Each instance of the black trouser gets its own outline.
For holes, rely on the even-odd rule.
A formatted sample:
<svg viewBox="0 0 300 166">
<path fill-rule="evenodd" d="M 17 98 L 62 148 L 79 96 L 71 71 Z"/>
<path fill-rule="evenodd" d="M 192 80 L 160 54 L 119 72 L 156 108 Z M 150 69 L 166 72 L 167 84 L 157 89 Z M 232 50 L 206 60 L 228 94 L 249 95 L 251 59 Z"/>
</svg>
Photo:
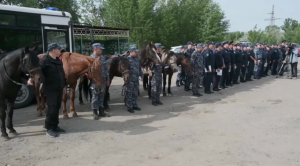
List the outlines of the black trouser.
<svg viewBox="0 0 300 166">
<path fill-rule="evenodd" d="M 228 85 L 232 85 L 232 83 L 234 79 L 235 73 L 234 65 L 232 64 L 231 63 L 230 69 L 228 81 L 225 83 Z"/>
<path fill-rule="evenodd" d="M 240 74 L 242 63 L 236 63 L 235 76 L 233 82 L 236 83 L 237 83 L 238 78 L 240 75 Z"/>
<path fill-rule="evenodd" d="M 272 71 L 272 75 L 276 75 L 277 74 L 277 70 L 278 60 L 274 60 L 273 62 Z"/>
<path fill-rule="evenodd" d="M 246 69 L 247 69 L 245 65 L 244 67 L 242 66 L 241 68 L 240 81 L 244 82 L 245 81 Z"/>
<path fill-rule="evenodd" d="M 61 107 L 62 100 L 63 90 L 59 90 L 61 91 L 45 91 L 46 98 L 46 102 L 48 107 L 48 111 L 46 117 L 45 124 L 45 128 L 49 130 L 50 129 L 54 129 L 59 123 L 59 111 Z"/>
<path fill-rule="evenodd" d="M 220 87 L 218 87 L 220 82 L 221 76 L 217 75 L 217 72 L 214 72 L 214 76 L 215 78 L 213 84 L 213 89 L 217 89 Z M 223 73 L 222 72 L 222 74 L 223 74 Z"/>
<path fill-rule="evenodd" d="M 222 71 L 221 86 L 224 87 L 225 87 L 225 83 L 229 82 L 229 64 L 225 64 L 225 69 L 224 67 Z"/>
<path fill-rule="evenodd" d="M 294 63 L 292 63 L 291 66 L 291 76 L 293 77 L 297 77 L 297 66 L 298 62 Z"/>
<path fill-rule="evenodd" d="M 205 92 L 211 92 L 210 86 L 211 86 L 212 79 L 213 77 L 212 78 L 213 74 L 211 71 L 210 73 L 206 72 L 205 75 L 205 90 L 204 88 Z"/>
<path fill-rule="evenodd" d="M 253 75 L 254 67 L 254 62 L 249 62 L 249 64 L 247 68 L 247 72 L 246 79 L 247 81 L 251 80 L 251 76 Z"/>
</svg>

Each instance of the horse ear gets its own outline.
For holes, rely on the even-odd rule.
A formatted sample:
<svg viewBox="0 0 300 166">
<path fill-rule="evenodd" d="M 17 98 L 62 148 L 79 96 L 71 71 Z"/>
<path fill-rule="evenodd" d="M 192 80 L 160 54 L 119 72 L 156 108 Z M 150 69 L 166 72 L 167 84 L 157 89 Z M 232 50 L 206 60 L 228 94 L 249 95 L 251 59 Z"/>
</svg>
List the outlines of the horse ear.
<svg viewBox="0 0 300 166">
<path fill-rule="evenodd" d="M 24 54 L 24 55 L 28 53 L 29 51 L 29 46 L 26 46 L 23 52 Z"/>
</svg>

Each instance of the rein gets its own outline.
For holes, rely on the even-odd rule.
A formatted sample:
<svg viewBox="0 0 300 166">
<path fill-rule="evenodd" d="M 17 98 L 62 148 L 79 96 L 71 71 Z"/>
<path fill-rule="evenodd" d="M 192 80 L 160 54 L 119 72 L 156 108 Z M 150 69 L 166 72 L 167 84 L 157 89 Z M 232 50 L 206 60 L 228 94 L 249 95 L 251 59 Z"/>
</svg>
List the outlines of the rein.
<svg viewBox="0 0 300 166">
<path fill-rule="evenodd" d="M 17 85 L 25 86 L 29 86 L 26 84 L 20 83 L 15 81 L 11 78 L 10 78 L 8 74 L 4 63 L 4 58 L 2 61 L 4 69 L 6 75 L 9 79 L 11 81 Z M 30 79 L 31 77 L 32 79 L 32 74 L 30 74 L 36 70 L 39 70 L 41 68 L 39 67 L 35 68 L 31 70 L 29 70 L 27 66 L 23 64 L 21 64 L 25 66 L 27 71 L 28 71 Z"/>
</svg>

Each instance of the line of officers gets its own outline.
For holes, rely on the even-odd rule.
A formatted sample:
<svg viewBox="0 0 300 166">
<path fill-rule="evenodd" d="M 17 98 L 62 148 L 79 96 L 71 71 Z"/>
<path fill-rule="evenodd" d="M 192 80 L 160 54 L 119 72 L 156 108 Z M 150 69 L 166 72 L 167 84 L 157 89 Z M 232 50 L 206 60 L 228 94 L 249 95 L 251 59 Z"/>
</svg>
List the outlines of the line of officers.
<svg viewBox="0 0 300 166">
<path fill-rule="evenodd" d="M 256 45 L 245 45 L 241 43 L 233 44 L 233 42 L 226 41 L 222 43 L 209 42 L 205 44 L 200 43 L 194 44 L 188 41 L 187 46 L 182 46 L 181 51 L 191 57 L 191 62 L 192 72 L 188 72 L 179 67 L 176 84 L 179 88 L 183 84 L 186 91 L 192 90 L 194 96 L 199 97 L 203 95 L 198 91 L 204 84 L 204 91 L 206 94 L 210 94 L 233 85 L 247 82 L 248 81 L 254 81 L 251 79 L 253 75 L 255 79 L 261 79 L 261 77 L 267 77 L 270 70 L 272 75 L 277 75 L 281 60 L 285 58 L 286 49 L 285 48 L 285 41 L 283 41 L 281 45 L 275 44 L 269 46 L 265 43 L 258 42 Z M 211 84 L 213 84 L 213 91 L 211 91 Z M 192 83 L 192 89 L 189 88 Z"/>
</svg>

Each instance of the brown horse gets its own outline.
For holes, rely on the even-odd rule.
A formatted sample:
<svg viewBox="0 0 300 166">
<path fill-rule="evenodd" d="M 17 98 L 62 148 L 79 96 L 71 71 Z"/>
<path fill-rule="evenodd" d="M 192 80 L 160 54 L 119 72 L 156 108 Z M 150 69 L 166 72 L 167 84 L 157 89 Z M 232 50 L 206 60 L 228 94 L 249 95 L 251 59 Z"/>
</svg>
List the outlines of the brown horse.
<svg viewBox="0 0 300 166">
<path fill-rule="evenodd" d="M 94 80 L 96 84 L 103 88 L 104 84 L 103 85 L 102 74 L 102 70 L 100 58 L 96 59 L 95 59 L 91 57 L 79 54 L 78 53 L 62 52 L 62 54 L 60 57 L 63 63 L 63 66 L 67 83 L 67 85 L 70 85 L 70 101 L 71 99 L 70 108 L 70 113 L 71 111 L 73 117 L 77 117 L 78 116 L 76 112 L 75 111 L 74 103 L 75 95 L 75 90 L 78 78 L 86 73 L 88 73 L 88 77 Z M 38 116 L 42 116 L 42 112 L 45 108 L 45 101 L 43 91 L 37 83 L 35 86 L 35 92 L 37 99 L 38 106 L 37 113 Z M 63 93 L 63 117 L 64 119 L 69 118 L 68 115 L 66 106 L 67 98 L 67 93 Z M 87 93 L 86 91 L 83 92 Z"/>
</svg>

